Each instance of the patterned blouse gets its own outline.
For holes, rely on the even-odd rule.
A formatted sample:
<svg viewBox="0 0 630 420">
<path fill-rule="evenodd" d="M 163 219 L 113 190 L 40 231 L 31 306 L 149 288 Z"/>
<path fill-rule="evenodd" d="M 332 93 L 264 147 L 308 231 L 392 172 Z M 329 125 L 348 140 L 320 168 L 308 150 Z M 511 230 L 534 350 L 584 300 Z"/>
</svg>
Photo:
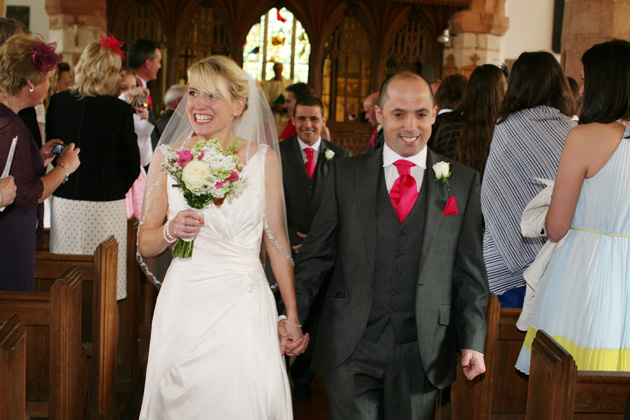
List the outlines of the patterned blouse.
<svg viewBox="0 0 630 420">
<path fill-rule="evenodd" d="M 546 238 L 525 238 L 521 235 L 520 226 L 521 215 L 526 206 L 545 186 L 533 178 L 555 179 L 557 169 L 565 138 L 568 133 L 577 124 L 570 117 L 561 113 L 558 109 L 546 106 L 539 106 L 510 114 L 507 119 L 496 125 L 485 170 L 481 188 L 481 204 L 485 221 L 484 256 L 486 263 L 491 292 L 499 294 L 513 288 L 524 286 L 522 271 L 530 265 L 545 242 Z M 493 276 L 497 261 L 508 270 L 508 275 Z"/>
</svg>

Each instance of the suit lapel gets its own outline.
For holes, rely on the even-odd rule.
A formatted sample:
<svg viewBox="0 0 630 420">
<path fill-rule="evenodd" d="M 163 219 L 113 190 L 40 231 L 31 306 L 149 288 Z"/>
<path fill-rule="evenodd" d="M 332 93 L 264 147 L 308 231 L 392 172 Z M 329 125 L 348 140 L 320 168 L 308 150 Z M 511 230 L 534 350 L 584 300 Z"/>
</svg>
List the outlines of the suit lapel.
<svg viewBox="0 0 630 420">
<path fill-rule="evenodd" d="M 325 153 L 328 148 L 327 142 L 322 139 L 318 155 L 315 173 L 315 184 L 313 190 L 312 196 L 313 208 L 317 208 L 319 203 L 319 199 L 325 184 L 325 180 L 328 173 L 329 167 L 329 162 L 325 157 Z"/>
<path fill-rule="evenodd" d="M 355 168 L 355 184 L 358 207 L 359 218 L 365 241 L 365 250 L 372 275 L 374 277 L 374 259 L 376 251 L 376 203 L 379 178 L 383 170 L 382 165 L 382 149 L 371 153 L 363 166 Z"/>
<path fill-rule="evenodd" d="M 435 180 L 435 173 L 432 168 L 433 164 L 437 161 L 438 157 L 434 152 L 429 149 L 427 155 L 427 169 L 425 175 L 428 178 L 426 183 L 427 193 L 426 197 L 427 203 L 421 254 L 422 257 L 420 263 L 419 272 L 422 276 L 426 264 L 430 263 L 432 259 L 430 255 L 431 250 L 437 240 L 436 236 L 439 230 L 439 227 L 437 222 L 441 220 L 445 204 L 449 196 L 449 191 L 447 187 L 440 182 Z"/>
</svg>

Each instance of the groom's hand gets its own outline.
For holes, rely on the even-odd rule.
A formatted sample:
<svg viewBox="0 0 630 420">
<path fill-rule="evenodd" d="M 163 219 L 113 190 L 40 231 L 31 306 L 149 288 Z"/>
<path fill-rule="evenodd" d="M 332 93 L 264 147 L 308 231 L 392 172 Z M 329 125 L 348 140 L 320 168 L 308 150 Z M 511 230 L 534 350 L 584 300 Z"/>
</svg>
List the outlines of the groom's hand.
<svg viewBox="0 0 630 420">
<path fill-rule="evenodd" d="M 294 327 L 286 323 L 284 319 L 281 319 L 278 323 L 278 334 L 281 354 L 286 354 L 290 356 L 297 356 L 303 353 L 308 346 L 309 338 L 309 334 L 302 335 L 301 328 Z"/>
<path fill-rule="evenodd" d="M 467 379 L 471 380 L 480 374 L 484 373 L 486 370 L 484 358 L 484 354 L 474 350 L 467 349 L 463 349 L 461 353 L 461 363 L 463 368 L 463 372 Z"/>
<path fill-rule="evenodd" d="M 304 334 L 302 337 L 296 340 L 288 339 L 285 346 L 285 351 L 287 355 L 292 356 L 298 356 L 303 353 L 306 349 L 308 345 L 309 341 L 309 334 Z"/>
</svg>

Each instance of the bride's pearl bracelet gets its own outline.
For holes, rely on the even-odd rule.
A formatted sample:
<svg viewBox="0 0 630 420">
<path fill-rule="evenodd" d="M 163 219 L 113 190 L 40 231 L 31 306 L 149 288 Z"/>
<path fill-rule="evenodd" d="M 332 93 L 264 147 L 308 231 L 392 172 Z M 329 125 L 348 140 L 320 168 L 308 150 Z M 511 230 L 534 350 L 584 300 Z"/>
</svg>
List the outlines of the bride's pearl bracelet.
<svg viewBox="0 0 630 420">
<path fill-rule="evenodd" d="M 281 322 L 279 321 L 284 320 L 287 324 L 300 328 L 302 327 L 302 324 L 295 324 L 288 321 L 286 315 L 279 315 L 278 318 L 278 322 Z"/>
<path fill-rule="evenodd" d="M 168 219 L 165 224 L 163 230 L 163 237 L 165 241 L 169 244 L 175 243 L 174 242 L 178 239 L 171 236 L 169 230 L 169 226 L 172 219 Z"/>
</svg>

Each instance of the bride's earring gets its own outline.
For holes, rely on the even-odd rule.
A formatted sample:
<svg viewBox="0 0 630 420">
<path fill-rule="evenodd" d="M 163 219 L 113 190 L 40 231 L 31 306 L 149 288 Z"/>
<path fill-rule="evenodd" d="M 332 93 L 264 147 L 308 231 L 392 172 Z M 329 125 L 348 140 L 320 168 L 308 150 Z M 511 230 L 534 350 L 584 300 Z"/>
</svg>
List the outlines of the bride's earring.
<svg viewBox="0 0 630 420">
<path fill-rule="evenodd" d="M 29 87 L 29 91 L 30 93 L 34 92 L 34 89 L 31 87 Z"/>
</svg>

